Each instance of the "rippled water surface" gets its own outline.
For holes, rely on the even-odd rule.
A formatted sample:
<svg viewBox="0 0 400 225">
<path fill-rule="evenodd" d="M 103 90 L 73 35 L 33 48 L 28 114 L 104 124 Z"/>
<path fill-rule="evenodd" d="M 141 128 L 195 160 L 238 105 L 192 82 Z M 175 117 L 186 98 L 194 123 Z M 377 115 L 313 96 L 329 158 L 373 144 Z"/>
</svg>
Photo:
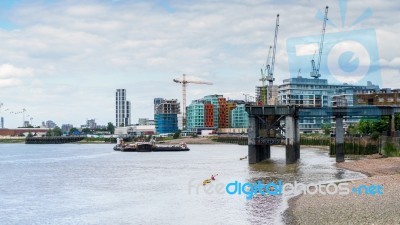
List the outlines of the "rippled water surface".
<svg viewBox="0 0 400 225">
<path fill-rule="evenodd" d="M 276 224 L 280 222 L 280 214 L 285 205 L 285 200 L 280 196 L 256 196 L 247 202 L 244 195 L 228 195 L 222 190 L 222 194 L 217 193 L 218 184 L 225 185 L 236 180 L 243 183 L 261 180 L 265 183 L 280 180 L 287 182 L 299 181 L 305 183 L 343 179 L 359 178 L 361 174 L 334 168 L 334 158 L 329 157 L 327 151 L 315 149 L 301 149 L 301 158 L 297 164 L 286 165 L 284 147 L 272 147 L 270 160 L 256 165 L 248 165 L 247 161 L 238 159 L 247 155 L 247 146 L 229 145 L 190 145 L 190 152 L 152 152 L 148 153 L 118 152 L 112 150 L 112 145 L 92 144 L 41 145 L 4 144 L 0 146 L 0 224 Z M 212 174 L 218 174 L 217 180 L 204 188 L 201 182 Z"/>
</svg>

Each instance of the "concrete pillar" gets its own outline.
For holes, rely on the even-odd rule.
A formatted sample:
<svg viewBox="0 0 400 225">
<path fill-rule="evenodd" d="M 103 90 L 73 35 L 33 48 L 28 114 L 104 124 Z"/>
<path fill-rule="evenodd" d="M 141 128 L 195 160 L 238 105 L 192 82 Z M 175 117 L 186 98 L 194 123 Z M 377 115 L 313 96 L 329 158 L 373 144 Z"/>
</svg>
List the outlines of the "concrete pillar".
<svg viewBox="0 0 400 225">
<path fill-rule="evenodd" d="M 296 160 L 300 159 L 300 133 L 299 122 L 298 118 L 295 118 L 295 125 L 296 129 L 295 129 L 296 131 L 295 136 L 296 134 L 295 142 L 294 147 L 295 145 L 296 159 Z"/>
<path fill-rule="evenodd" d="M 343 121 L 343 117 L 336 117 L 335 120 L 336 120 L 335 129 L 336 150 L 336 162 L 344 162 L 344 132 Z"/>
<path fill-rule="evenodd" d="M 258 135 L 258 127 L 259 129 L 258 123 L 258 119 L 254 116 L 249 116 L 249 120 L 248 137 L 248 160 L 249 164 L 253 164 L 257 163 L 259 159 L 257 158 L 259 157 L 257 153 L 259 152 L 256 143 L 255 139 Z"/>
<path fill-rule="evenodd" d="M 393 114 L 388 118 L 390 118 L 389 123 L 390 123 L 389 126 L 389 136 L 394 136 L 395 132 L 395 114 Z"/>
<path fill-rule="evenodd" d="M 263 160 L 268 159 L 270 159 L 271 155 L 271 146 L 269 145 L 263 145 L 263 149 L 264 155 Z"/>
<path fill-rule="evenodd" d="M 297 140 L 297 136 L 296 119 L 292 116 L 286 116 L 285 120 L 285 124 L 286 146 L 286 163 L 289 164 L 294 163 L 297 161 L 299 152 L 298 148 L 299 144 L 296 140 Z"/>
</svg>

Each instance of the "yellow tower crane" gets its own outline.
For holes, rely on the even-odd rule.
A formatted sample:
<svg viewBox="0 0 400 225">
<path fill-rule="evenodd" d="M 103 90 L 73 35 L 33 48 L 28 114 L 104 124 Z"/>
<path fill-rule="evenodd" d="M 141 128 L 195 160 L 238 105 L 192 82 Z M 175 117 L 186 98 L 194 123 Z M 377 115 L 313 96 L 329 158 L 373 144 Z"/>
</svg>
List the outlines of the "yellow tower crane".
<svg viewBox="0 0 400 225">
<path fill-rule="evenodd" d="M 177 83 L 181 83 L 182 85 L 182 122 L 183 130 L 187 129 L 186 128 L 186 87 L 188 83 L 199 84 L 205 84 L 210 85 L 214 84 L 210 82 L 198 81 L 186 80 L 186 74 L 183 74 L 181 80 L 177 79 L 173 79 L 174 82 Z"/>
</svg>

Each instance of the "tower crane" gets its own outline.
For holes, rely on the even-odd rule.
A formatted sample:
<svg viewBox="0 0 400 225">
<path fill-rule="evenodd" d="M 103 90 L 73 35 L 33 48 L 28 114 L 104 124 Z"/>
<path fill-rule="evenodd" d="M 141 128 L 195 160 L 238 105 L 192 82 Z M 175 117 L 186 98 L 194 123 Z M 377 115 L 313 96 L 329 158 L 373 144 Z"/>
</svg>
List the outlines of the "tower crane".
<svg viewBox="0 0 400 225">
<path fill-rule="evenodd" d="M 265 81 L 267 80 L 266 77 L 269 71 L 270 65 L 271 52 L 272 46 L 269 46 L 267 61 L 266 60 L 265 68 L 261 68 L 261 77 L 260 82 L 261 80 L 262 84 L 260 91 L 260 99 L 259 99 L 263 105 L 266 105 L 267 103 L 267 97 L 265 93 Z"/>
<path fill-rule="evenodd" d="M 273 47 L 270 46 L 269 52 L 268 54 L 267 63 L 265 69 L 261 71 L 263 77 L 259 80 L 262 81 L 263 88 L 265 85 L 265 81 L 268 81 L 268 87 L 269 85 L 268 92 L 267 96 L 268 95 L 267 99 L 272 99 L 272 90 L 273 82 L 275 79 L 273 76 L 274 72 L 274 68 L 276 51 L 277 39 L 279 24 L 279 14 L 277 14 L 275 30 L 274 42 Z M 270 51 L 272 47 L 272 58 L 270 55 L 271 51 Z M 263 104 L 268 103 L 263 101 Z M 270 62 L 269 62 L 271 59 L 271 65 Z"/>
<path fill-rule="evenodd" d="M 187 128 L 186 127 L 186 88 L 187 84 L 191 83 L 196 84 L 203 84 L 210 85 L 214 84 L 210 82 L 198 81 L 186 80 L 186 74 L 183 74 L 181 80 L 177 79 L 173 79 L 173 81 L 176 83 L 181 83 L 182 85 L 182 117 L 183 129 Z"/>
<path fill-rule="evenodd" d="M 316 79 L 320 77 L 322 75 L 319 73 L 320 67 L 321 59 L 323 47 L 324 38 L 326 26 L 326 23 L 328 19 L 327 17 L 328 13 L 328 6 L 326 6 L 325 10 L 325 14 L 323 22 L 323 26 L 321 35 L 321 39 L 319 49 L 319 51 L 318 62 L 316 66 L 315 63 L 314 59 L 311 60 L 312 72 L 310 73 L 311 77 L 313 77 Z"/>
</svg>

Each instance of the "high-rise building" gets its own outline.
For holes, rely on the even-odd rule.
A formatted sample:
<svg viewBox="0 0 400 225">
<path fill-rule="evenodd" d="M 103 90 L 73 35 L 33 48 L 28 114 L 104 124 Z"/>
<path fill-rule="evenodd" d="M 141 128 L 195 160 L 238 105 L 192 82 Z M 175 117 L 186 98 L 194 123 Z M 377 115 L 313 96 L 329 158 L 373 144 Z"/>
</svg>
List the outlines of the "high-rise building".
<svg viewBox="0 0 400 225">
<path fill-rule="evenodd" d="M 225 98 L 219 98 L 218 101 L 219 108 L 218 109 L 218 127 L 221 128 L 228 128 L 229 126 L 229 119 L 226 117 L 228 116 L 226 100 Z"/>
<path fill-rule="evenodd" d="M 73 125 L 71 124 L 62 124 L 61 128 L 62 132 L 67 133 L 73 128 Z"/>
<path fill-rule="evenodd" d="M 186 107 L 186 129 L 190 131 L 197 131 L 197 129 L 201 129 L 205 127 L 204 122 L 205 113 L 204 100 L 194 100 L 190 105 Z"/>
<path fill-rule="evenodd" d="M 214 128 L 214 105 L 208 102 L 204 104 L 204 127 L 209 128 Z"/>
<path fill-rule="evenodd" d="M 344 103 L 348 106 L 353 106 L 353 95 L 356 93 L 371 93 L 379 89 L 379 86 L 375 85 L 368 81 L 366 86 L 345 84 L 328 84 L 328 79 L 303 78 L 299 76 L 297 77 L 283 80 L 283 84 L 279 85 L 278 92 L 278 105 L 294 105 L 310 107 L 328 107 L 343 106 Z M 323 124 L 332 122 L 330 118 L 307 118 L 299 120 L 299 127 L 301 132 L 307 133 L 320 131 Z M 351 119 L 351 123 L 358 121 L 358 119 Z M 349 120 L 346 117 L 345 120 Z"/>
<path fill-rule="evenodd" d="M 87 128 L 92 129 L 92 130 L 97 128 L 97 123 L 96 125 L 95 119 L 88 119 L 86 122 L 86 124 Z"/>
<path fill-rule="evenodd" d="M 127 101 L 126 96 L 126 89 L 117 89 L 116 92 L 115 105 L 116 103 L 116 126 L 118 127 L 122 127 L 127 126 L 131 124 L 131 106 L 130 101 Z"/>
<path fill-rule="evenodd" d="M 222 95 L 218 95 L 216 94 L 214 95 L 209 95 L 204 97 L 203 99 L 213 105 L 214 107 L 213 112 L 214 110 L 214 128 L 218 128 L 219 122 L 219 99 L 224 97 Z"/>
<path fill-rule="evenodd" d="M 55 123 L 51 120 L 49 120 L 45 122 L 42 122 L 42 125 L 43 127 L 52 129 L 56 127 L 57 126 L 56 123 Z"/>
<path fill-rule="evenodd" d="M 231 127 L 234 128 L 247 128 L 249 119 L 247 118 L 249 117 L 248 114 L 245 109 L 245 105 L 243 104 L 239 104 L 236 108 L 231 111 Z"/>
<path fill-rule="evenodd" d="M 278 102 L 277 96 L 278 92 L 278 87 L 277 85 L 273 85 L 271 86 L 268 85 L 264 86 L 256 86 L 256 100 L 258 105 L 276 105 Z"/>
<path fill-rule="evenodd" d="M 177 131 L 178 131 L 178 114 L 180 114 L 180 105 L 177 99 L 169 99 L 155 98 L 154 101 L 154 121 L 156 129 L 156 132 L 160 134 L 163 133 L 173 133 Z"/>
<path fill-rule="evenodd" d="M 234 101 L 230 100 L 228 101 L 221 95 L 210 95 L 205 97 L 202 99 L 194 100 L 187 108 L 187 130 L 193 132 L 198 132 L 201 130 L 205 130 L 223 128 L 248 128 L 248 115 L 245 109 L 245 101 Z M 235 112 L 234 109 L 238 107 L 239 107 Z M 218 107 L 217 110 L 214 108 Z"/>
<path fill-rule="evenodd" d="M 0 122 L 0 128 L 4 128 L 4 119 L 5 118 L 1 117 Z"/>
</svg>

